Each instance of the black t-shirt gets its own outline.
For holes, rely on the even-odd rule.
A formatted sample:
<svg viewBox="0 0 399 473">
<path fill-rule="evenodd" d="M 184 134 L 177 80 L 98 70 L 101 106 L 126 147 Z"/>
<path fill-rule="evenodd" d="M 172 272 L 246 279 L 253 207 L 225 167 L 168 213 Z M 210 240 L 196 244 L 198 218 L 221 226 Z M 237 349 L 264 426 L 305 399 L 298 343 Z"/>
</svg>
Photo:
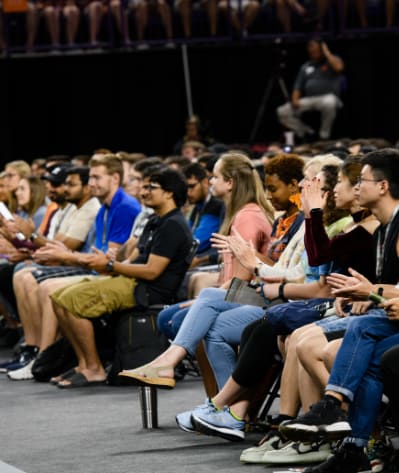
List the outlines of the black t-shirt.
<svg viewBox="0 0 399 473">
<path fill-rule="evenodd" d="M 164 271 L 159 277 L 152 281 L 146 281 L 138 279 L 139 285 L 145 284 L 149 298 L 149 304 L 155 304 L 172 303 L 177 290 L 182 281 L 190 263 L 187 259 L 191 248 L 193 239 L 191 231 L 185 218 L 179 209 L 175 209 L 161 217 L 154 215 L 151 217 L 144 229 L 138 243 L 139 256 L 131 264 L 145 264 L 150 254 L 156 255 L 168 258 L 170 262 Z"/>
<path fill-rule="evenodd" d="M 303 97 L 317 96 L 332 93 L 340 97 L 340 90 L 342 75 L 334 71 L 327 61 L 324 61 L 320 63 L 316 63 L 309 61 L 302 65 L 300 69 L 294 84 L 294 90 L 300 90 Z"/>
</svg>

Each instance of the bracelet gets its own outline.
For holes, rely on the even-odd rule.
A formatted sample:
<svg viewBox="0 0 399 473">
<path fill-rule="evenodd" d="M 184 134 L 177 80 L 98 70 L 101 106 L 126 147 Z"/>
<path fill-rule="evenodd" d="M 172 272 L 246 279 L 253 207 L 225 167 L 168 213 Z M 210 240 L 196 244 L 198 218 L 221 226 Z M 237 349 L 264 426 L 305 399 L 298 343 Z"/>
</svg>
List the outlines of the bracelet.
<svg viewBox="0 0 399 473">
<path fill-rule="evenodd" d="M 254 271 L 253 272 L 256 277 L 260 277 L 260 269 L 262 268 L 263 264 L 261 261 L 258 261 L 254 268 Z"/>
<path fill-rule="evenodd" d="M 285 298 L 284 293 L 284 287 L 286 284 L 286 282 L 284 282 L 279 285 L 278 293 L 278 297 L 284 301 L 286 302 L 289 301 Z"/>
</svg>

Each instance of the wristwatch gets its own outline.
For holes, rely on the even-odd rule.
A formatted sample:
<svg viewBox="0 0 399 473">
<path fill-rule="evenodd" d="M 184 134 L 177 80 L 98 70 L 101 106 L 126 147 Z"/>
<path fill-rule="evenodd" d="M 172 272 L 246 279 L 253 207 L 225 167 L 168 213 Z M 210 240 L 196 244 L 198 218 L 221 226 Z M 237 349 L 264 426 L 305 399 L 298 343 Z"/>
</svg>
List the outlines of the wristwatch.
<svg viewBox="0 0 399 473">
<path fill-rule="evenodd" d="M 32 232 L 29 238 L 30 240 L 30 241 L 34 242 L 34 240 L 38 238 L 38 234 L 36 232 Z"/>
<path fill-rule="evenodd" d="M 254 273 L 256 277 L 260 277 L 260 271 L 263 265 L 264 264 L 260 261 L 259 260 L 255 266 L 253 273 Z"/>
<path fill-rule="evenodd" d="M 107 272 L 113 272 L 114 270 L 114 260 L 112 259 L 108 261 L 106 265 L 106 268 L 105 268 Z"/>
</svg>

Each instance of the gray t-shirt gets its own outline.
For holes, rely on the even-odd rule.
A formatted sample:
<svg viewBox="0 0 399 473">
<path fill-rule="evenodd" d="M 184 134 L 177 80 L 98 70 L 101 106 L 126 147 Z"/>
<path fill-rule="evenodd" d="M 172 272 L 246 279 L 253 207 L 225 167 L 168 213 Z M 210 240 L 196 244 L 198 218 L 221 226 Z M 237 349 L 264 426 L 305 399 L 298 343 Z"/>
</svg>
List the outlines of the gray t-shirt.
<svg viewBox="0 0 399 473">
<path fill-rule="evenodd" d="M 328 94 L 332 93 L 339 97 L 340 95 L 340 88 L 342 75 L 334 71 L 328 62 L 315 63 L 310 60 L 302 65 L 296 78 L 293 89 L 300 91 L 303 97 L 308 97 Z"/>
</svg>

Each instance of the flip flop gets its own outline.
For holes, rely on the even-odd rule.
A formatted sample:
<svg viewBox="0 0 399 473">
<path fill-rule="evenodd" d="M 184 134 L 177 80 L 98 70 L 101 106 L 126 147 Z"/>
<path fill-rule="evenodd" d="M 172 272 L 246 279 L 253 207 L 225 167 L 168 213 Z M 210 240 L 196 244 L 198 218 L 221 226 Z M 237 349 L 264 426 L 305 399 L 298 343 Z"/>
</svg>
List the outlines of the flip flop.
<svg viewBox="0 0 399 473">
<path fill-rule="evenodd" d="M 106 381 L 105 379 L 100 381 L 96 380 L 97 381 L 89 381 L 82 373 L 78 372 L 76 372 L 73 376 L 66 380 L 70 383 L 64 385 L 64 384 L 59 383 L 58 382 L 57 387 L 61 389 L 68 389 L 94 386 L 103 385 L 107 382 Z"/>
<path fill-rule="evenodd" d="M 50 379 L 50 384 L 56 385 L 61 381 L 68 379 L 74 375 L 77 372 L 75 368 L 71 368 L 71 369 L 57 376 Z"/>
</svg>

